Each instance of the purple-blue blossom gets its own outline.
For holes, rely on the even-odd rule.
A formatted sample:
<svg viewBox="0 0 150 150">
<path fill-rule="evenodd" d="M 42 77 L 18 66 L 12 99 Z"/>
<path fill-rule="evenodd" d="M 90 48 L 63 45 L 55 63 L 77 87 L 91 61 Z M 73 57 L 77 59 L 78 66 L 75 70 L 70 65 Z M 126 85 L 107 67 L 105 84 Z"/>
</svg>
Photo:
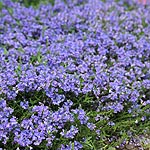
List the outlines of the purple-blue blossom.
<svg viewBox="0 0 150 150">
<path fill-rule="evenodd" d="M 84 148 L 84 143 L 82 146 L 82 139 L 76 139 L 78 134 L 82 134 L 80 128 L 86 129 L 90 132 L 99 134 L 103 131 L 97 123 L 105 121 L 107 127 L 116 126 L 115 121 L 106 115 L 100 113 L 111 112 L 113 116 L 118 116 L 125 111 L 136 123 L 148 121 L 149 109 L 144 110 L 144 114 L 140 117 L 143 108 L 149 107 L 150 101 L 150 74 L 149 70 L 150 66 L 150 5 L 145 6 L 139 5 L 132 1 L 125 0 L 117 2 L 114 0 L 110 1 L 90 0 L 56 0 L 54 5 L 49 4 L 47 5 L 41 4 L 36 10 L 32 7 L 27 8 L 20 3 L 13 2 L 9 0 L 2 0 L 4 7 L 0 8 L 0 141 L 6 147 L 10 138 L 17 145 L 24 148 L 25 147 L 33 146 L 37 147 L 44 143 L 46 147 L 53 148 L 53 143 L 59 143 L 58 149 L 66 150 L 73 149 L 73 145 L 75 150 Z M 59 138 L 62 136 L 66 143 L 62 143 Z M 18 112 L 21 107 L 24 112 Z"/>
</svg>

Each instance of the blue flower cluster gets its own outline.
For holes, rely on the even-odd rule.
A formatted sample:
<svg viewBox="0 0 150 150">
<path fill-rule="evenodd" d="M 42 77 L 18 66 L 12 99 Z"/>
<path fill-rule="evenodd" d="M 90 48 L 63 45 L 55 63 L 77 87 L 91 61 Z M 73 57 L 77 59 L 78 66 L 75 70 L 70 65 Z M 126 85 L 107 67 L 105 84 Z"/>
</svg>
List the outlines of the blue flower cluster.
<svg viewBox="0 0 150 150">
<path fill-rule="evenodd" d="M 118 114 L 126 110 L 135 117 L 134 112 L 140 111 L 141 107 L 148 107 L 150 100 L 150 19 L 150 6 L 143 6 L 127 0 L 118 1 L 112 0 L 113 1 L 106 0 L 105 2 L 98 0 L 55 0 L 54 6 L 50 5 L 40 5 L 37 10 L 31 7 L 27 8 L 19 3 L 12 2 L 9 0 L 4 0 L 2 9 L 0 13 L 0 140 L 3 145 L 6 145 L 10 138 L 13 144 L 16 143 L 18 147 L 24 147 L 44 145 L 50 148 L 59 143 L 58 149 L 65 150 L 70 150 L 74 147 L 75 150 L 83 149 L 81 143 L 85 143 L 79 135 L 81 132 L 80 127 L 88 128 L 92 132 L 98 132 L 100 128 L 95 123 L 100 120 L 107 120 L 108 125 L 116 124 L 111 119 L 104 116 L 97 115 L 94 120 L 87 115 L 89 111 L 97 112 L 97 114 L 103 111 L 113 111 L 114 114 Z M 65 139 L 66 144 L 60 143 Z M 17 109 L 23 111 L 18 113 Z M 149 120 L 149 117 L 144 120 Z"/>
</svg>

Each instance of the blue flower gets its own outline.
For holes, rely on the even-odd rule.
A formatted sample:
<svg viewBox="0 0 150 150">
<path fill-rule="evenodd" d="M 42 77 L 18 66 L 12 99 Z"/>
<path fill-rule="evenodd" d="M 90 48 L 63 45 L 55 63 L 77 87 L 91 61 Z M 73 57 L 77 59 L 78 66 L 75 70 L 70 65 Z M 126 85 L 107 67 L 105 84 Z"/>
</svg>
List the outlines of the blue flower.
<svg viewBox="0 0 150 150">
<path fill-rule="evenodd" d="M 28 101 L 24 102 L 23 103 L 21 100 L 20 105 L 23 109 L 28 109 L 29 106 Z"/>
</svg>

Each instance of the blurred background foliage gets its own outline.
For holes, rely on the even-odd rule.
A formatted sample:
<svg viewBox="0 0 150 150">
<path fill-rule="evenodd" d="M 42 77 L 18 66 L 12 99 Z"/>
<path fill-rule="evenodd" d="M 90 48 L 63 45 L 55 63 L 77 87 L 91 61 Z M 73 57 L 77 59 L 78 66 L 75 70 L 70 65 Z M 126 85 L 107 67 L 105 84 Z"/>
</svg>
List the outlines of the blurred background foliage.
<svg viewBox="0 0 150 150">
<path fill-rule="evenodd" d="M 53 5 L 54 4 L 54 0 L 13 0 L 11 1 L 23 3 L 26 7 L 32 6 L 36 7 L 41 3 L 51 3 Z"/>
</svg>

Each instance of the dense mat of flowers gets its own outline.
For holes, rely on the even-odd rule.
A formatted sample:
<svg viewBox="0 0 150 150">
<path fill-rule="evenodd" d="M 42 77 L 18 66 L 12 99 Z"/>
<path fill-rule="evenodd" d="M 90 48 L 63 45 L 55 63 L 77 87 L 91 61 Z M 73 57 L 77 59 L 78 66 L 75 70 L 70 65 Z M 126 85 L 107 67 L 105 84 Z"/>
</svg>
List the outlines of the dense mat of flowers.
<svg viewBox="0 0 150 150">
<path fill-rule="evenodd" d="M 150 22 L 150 6 L 143 6 L 127 0 L 122 0 L 121 2 L 109 1 L 104 2 L 99 0 L 65 0 L 67 1 L 56 0 L 54 6 L 50 5 L 40 5 L 38 9 L 27 8 L 20 4 L 12 2 L 8 0 L 4 0 L 0 15 L 0 147 L 6 148 L 11 145 L 13 150 L 18 147 L 22 147 L 37 149 L 51 149 L 70 150 L 74 148 L 75 150 L 84 149 L 101 149 L 104 145 L 101 141 L 109 141 L 110 143 L 123 136 L 123 132 L 116 127 L 119 121 L 120 115 L 126 114 L 127 118 L 123 118 L 124 122 L 118 126 L 124 130 L 124 124 L 129 121 L 128 127 L 129 135 L 132 135 L 132 127 L 141 127 L 141 125 L 150 121 Z M 103 137 L 104 133 L 106 133 L 106 137 Z M 89 141 L 93 141 L 92 145 Z"/>
</svg>

